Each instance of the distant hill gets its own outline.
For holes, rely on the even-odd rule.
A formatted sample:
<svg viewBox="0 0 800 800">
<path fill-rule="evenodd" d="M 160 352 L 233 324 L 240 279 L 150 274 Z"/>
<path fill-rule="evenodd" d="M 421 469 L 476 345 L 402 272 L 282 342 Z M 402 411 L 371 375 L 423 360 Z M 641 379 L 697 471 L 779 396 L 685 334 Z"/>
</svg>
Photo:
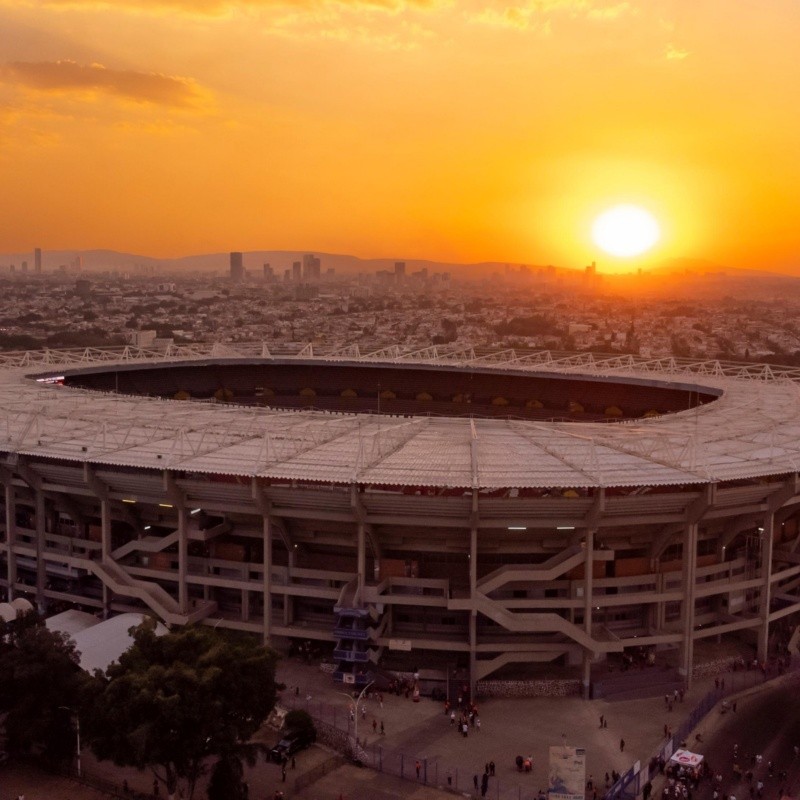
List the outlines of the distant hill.
<svg viewBox="0 0 800 800">
<path fill-rule="evenodd" d="M 42 254 L 43 271 L 50 272 L 57 270 L 59 266 L 72 264 L 77 257 L 81 257 L 83 269 L 88 271 L 119 270 L 133 270 L 137 267 L 154 267 L 163 271 L 214 272 L 225 273 L 229 267 L 229 252 L 222 252 L 192 255 L 176 258 L 156 258 L 148 256 L 102 249 L 89 250 L 44 250 Z M 467 264 L 420 259 L 387 258 L 365 259 L 350 255 L 319 252 L 313 253 L 322 260 L 322 271 L 332 268 L 339 274 L 393 270 L 396 261 L 405 261 L 407 273 L 426 268 L 431 272 L 448 272 L 465 277 L 481 277 L 506 268 L 506 262 L 487 262 Z M 300 261 L 309 250 L 286 251 L 280 250 L 243 251 L 244 266 L 248 270 L 260 273 L 263 263 L 270 263 L 278 276 L 286 269 L 291 269 L 293 262 Z M 19 268 L 23 261 L 27 261 L 29 271 L 33 269 L 33 252 L 0 254 L 0 266 L 14 264 Z"/>
</svg>

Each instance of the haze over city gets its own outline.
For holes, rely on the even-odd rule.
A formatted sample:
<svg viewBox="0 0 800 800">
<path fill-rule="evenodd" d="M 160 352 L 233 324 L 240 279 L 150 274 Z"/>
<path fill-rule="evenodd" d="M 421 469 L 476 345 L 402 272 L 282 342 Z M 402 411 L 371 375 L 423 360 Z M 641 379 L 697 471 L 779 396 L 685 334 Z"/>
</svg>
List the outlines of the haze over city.
<svg viewBox="0 0 800 800">
<path fill-rule="evenodd" d="M 0 21 L 3 62 L 0 66 L 0 172 L 4 194 L 0 252 L 105 248 L 164 258 L 207 252 L 268 249 L 351 253 L 363 258 L 429 259 L 447 262 L 512 262 L 580 268 L 597 259 L 600 272 L 626 271 L 688 256 L 732 268 L 797 273 L 800 233 L 796 220 L 800 165 L 792 149 L 800 134 L 798 91 L 797 5 L 789 0 L 756 3 L 598 0 L 523 0 L 497 3 L 402 0 L 289 2 L 205 0 L 1 0 Z M 619 204 L 630 204 L 651 214 L 658 227 L 657 241 L 636 257 L 616 257 L 592 238 L 592 224 L 602 212 Z"/>
</svg>

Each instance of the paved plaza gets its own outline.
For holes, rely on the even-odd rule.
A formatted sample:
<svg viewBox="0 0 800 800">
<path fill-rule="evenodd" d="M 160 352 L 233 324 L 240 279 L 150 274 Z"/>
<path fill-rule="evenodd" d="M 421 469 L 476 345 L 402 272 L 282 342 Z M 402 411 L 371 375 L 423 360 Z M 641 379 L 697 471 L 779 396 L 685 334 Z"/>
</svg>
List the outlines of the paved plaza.
<svg viewBox="0 0 800 800">
<path fill-rule="evenodd" d="M 466 738 L 457 733 L 444 713 L 442 704 L 423 697 L 419 702 L 385 693 L 382 707 L 376 697 L 366 701 L 366 718 L 359 721 L 359 738 L 366 737 L 368 750 L 378 745 L 388 752 L 405 754 L 405 774 L 412 778 L 416 760 L 428 766 L 428 785 L 342 763 L 335 753 L 321 746 L 298 753 L 295 769 L 289 767 L 284 783 L 279 765 L 261 762 L 247 772 L 251 800 L 270 800 L 277 788 L 287 796 L 311 800 L 388 800 L 398 797 L 426 800 L 455 796 L 447 790 L 447 772 L 459 795 L 472 792 L 472 775 L 482 775 L 486 762 L 495 762 L 495 776 L 490 782 L 487 797 L 516 797 L 517 787 L 528 793 L 546 789 L 548 747 L 565 743 L 587 749 L 587 777 L 592 776 L 602 796 L 606 772 L 627 770 L 636 760 L 647 760 L 662 740 L 665 723 L 675 729 L 692 707 L 714 686 L 714 678 L 697 680 L 683 701 L 668 711 L 663 697 L 615 702 L 600 700 L 586 701 L 576 697 L 485 700 L 478 705 L 481 729 L 470 728 Z M 319 667 L 283 658 L 278 669 L 278 679 L 287 685 L 283 695 L 316 712 L 320 703 L 336 707 L 346 725 L 350 700 Z M 103 795 L 68 781 L 58 781 L 14 767 L 0 768 L 0 800 L 24 793 L 27 800 L 95 800 Z M 123 779 L 136 791 L 151 792 L 153 776 L 95 761 L 89 753 L 84 753 L 83 768 L 95 776 L 121 784 Z M 515 755 L 533 756 L 534 770 L 529 774 L 519 773 L 514 762 Z M 718 724 L 719 712 L 712 712 L 700 726 L 707 738 Z M 266 745 L 274 744 L 279 734 L 266 727 L 260 736 Z M 295 778 L 313 774 L 315 780 L 303 788 L 295 789 Z M 385 736 L 372 732 L 372 720 L 384 723 Z M 195 797 L 205 797 L 204 786 L 199 786 Z M 600 728 L 600 714 L 607 720 L 607 727 Z"/>
</svg>

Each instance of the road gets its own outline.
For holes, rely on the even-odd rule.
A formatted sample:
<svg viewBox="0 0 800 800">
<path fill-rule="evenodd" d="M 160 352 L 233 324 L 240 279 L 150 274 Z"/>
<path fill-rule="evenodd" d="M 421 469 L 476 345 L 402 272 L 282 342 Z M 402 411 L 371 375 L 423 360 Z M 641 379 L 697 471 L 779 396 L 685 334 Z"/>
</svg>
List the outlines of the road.
<svg viewBox="0 0 800 800">
<path fill-rule="evenodd" d="M 764 782 L 763 800 L 773 800 L 784 794 L 800 797 L 800 758 L 795 757 L 794 746 L 800 746 L 800 676 L 794 675 L 774 685 L 743 696 L 736 702 L 736 713 L 731 707 L 723 714 L 716 708 L 696 729 L 702 735 L 703 743 L 695 743 L 694 733 L 687 744 L 704 755 L 715 773 L 720 772 L 723 777 L 721 792 L 735 796 L 737 800 L 750 800 L 750 787 L 744 776 L 740 782 L 733 773 L 734 746 L 738 744 L 738 761 L 743 773 L 753 770 L 753 786 L 759 779 Z M 712 786 L 706 782 L 698 793 L 703 800 L 711 796 Z M 760 766 L 752 760 L 758 753 L 763 757 Z M 771 760 L 774 766 L 772 779 L 768 773 L 768 764 Z M 785 782 L 778 777 L 781 770 L 788 772 Z"/>
</svg>

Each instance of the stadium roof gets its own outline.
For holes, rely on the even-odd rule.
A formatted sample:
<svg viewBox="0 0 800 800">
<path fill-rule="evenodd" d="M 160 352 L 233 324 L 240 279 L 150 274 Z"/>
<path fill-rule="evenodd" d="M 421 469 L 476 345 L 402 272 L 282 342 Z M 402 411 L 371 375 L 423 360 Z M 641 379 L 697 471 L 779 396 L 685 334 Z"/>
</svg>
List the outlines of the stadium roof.
<svg viewBox="0 0 800 800">
<path fill-rule="evenodd" d="M 128 348 L 11 353 L 0 356 L 0 450 L 8 454 L 140 468 L 344 484 L 401 485 L 474 488 L 675 485 L 734 480 L 796 472 L 800 463 L 800 370 L 707 361 L 568 355 L 433 348 L 410 352 L 394 346 L 364 354 L 355 346 L 315 353 L 310 344 L 284 353 L 262 345 L 173 346 L 162 352 Z M 79 368 L 122 365 L 253 362 L 278 357 L 308 363 L 319 359 L 341 363 L 435 364 L 590 377 L 643 380 L 656 385 L 681 385 L 722 394 L 717 400 L 690 410 L 648 419 L 610 423 L 545 422 L 526 420 L 356 414 L 190 402 L 103 393 L 57 385 L 43 378 Z"/>
</svg>

